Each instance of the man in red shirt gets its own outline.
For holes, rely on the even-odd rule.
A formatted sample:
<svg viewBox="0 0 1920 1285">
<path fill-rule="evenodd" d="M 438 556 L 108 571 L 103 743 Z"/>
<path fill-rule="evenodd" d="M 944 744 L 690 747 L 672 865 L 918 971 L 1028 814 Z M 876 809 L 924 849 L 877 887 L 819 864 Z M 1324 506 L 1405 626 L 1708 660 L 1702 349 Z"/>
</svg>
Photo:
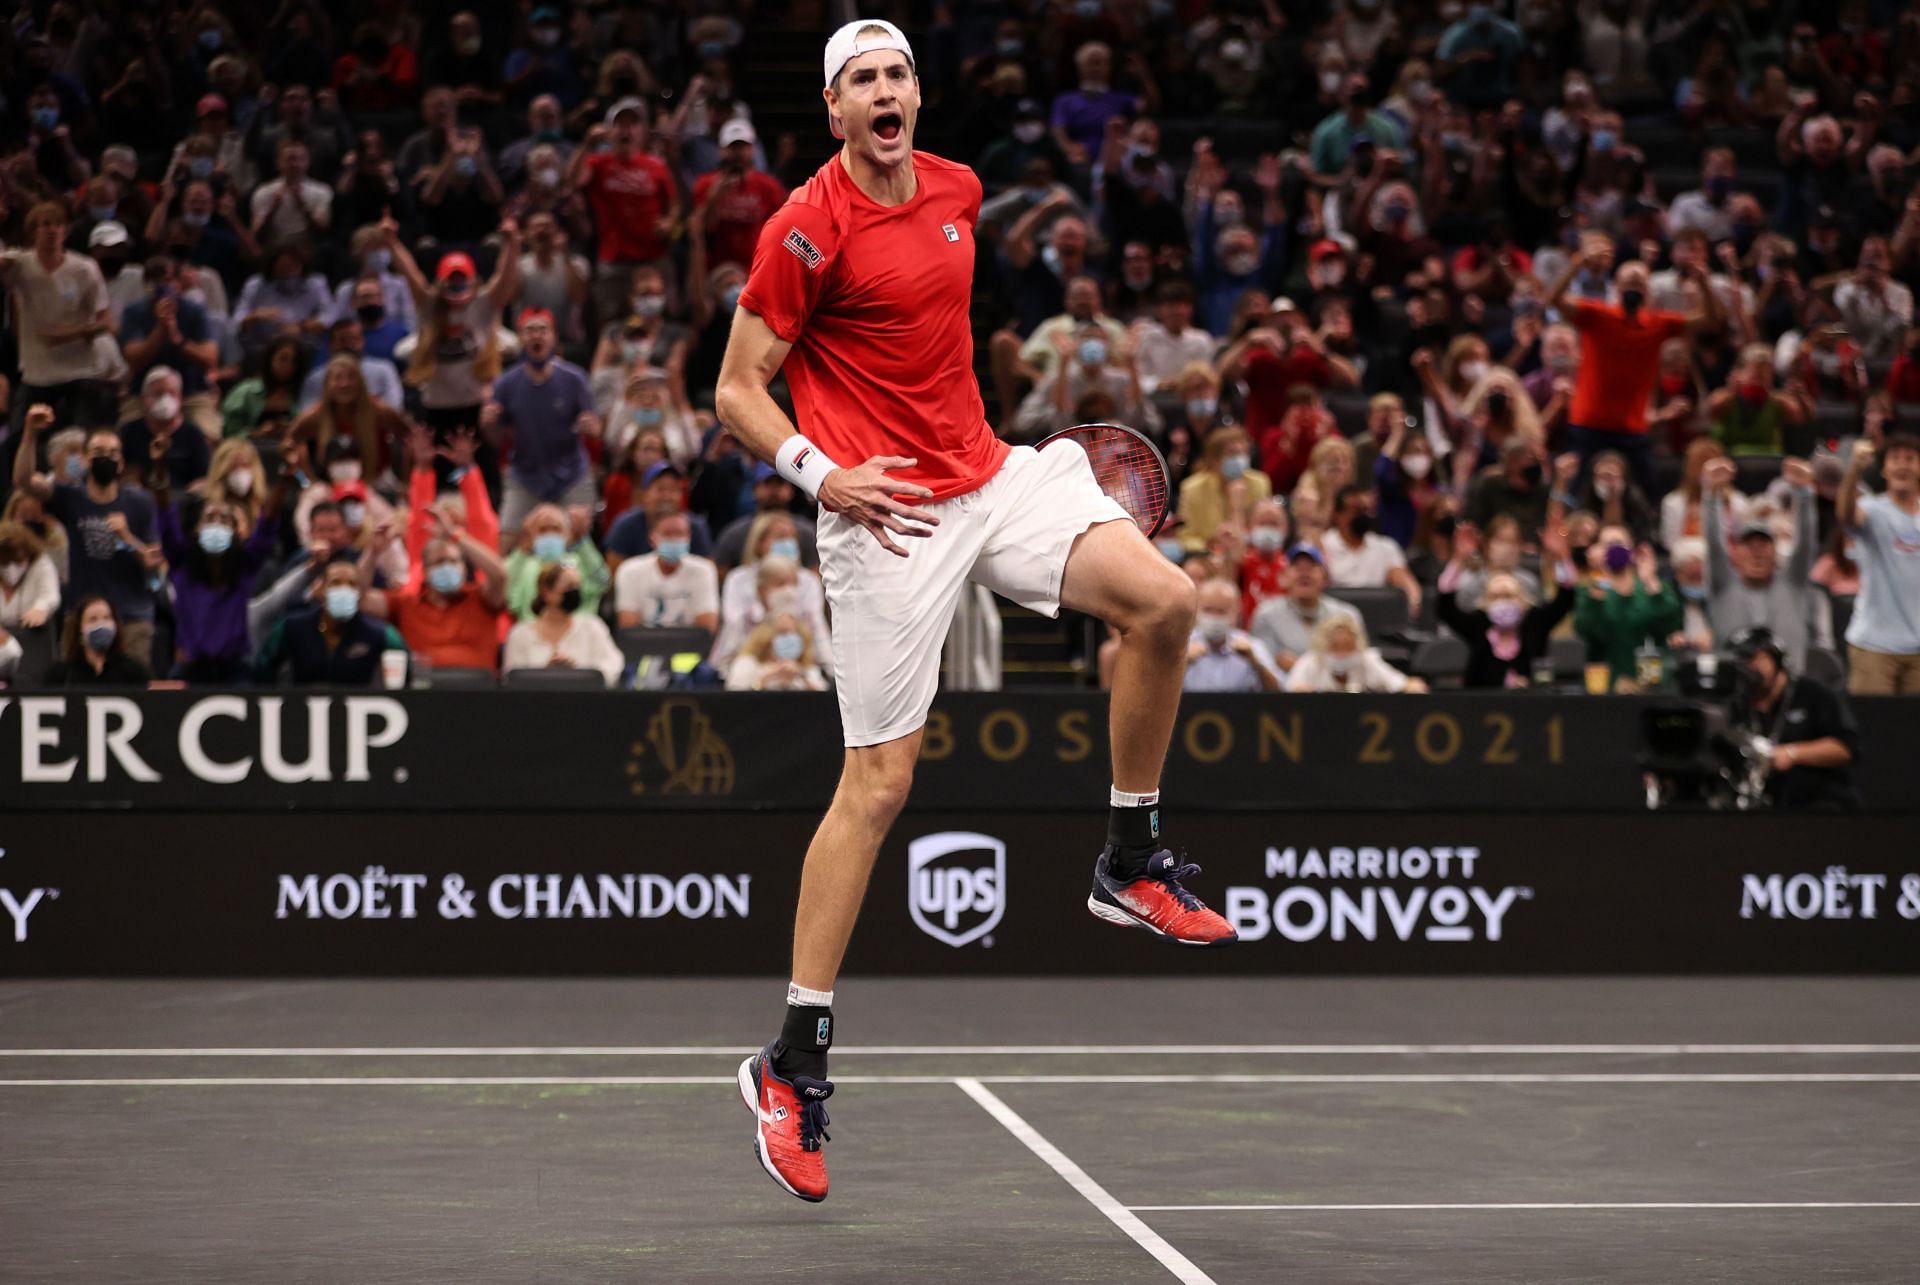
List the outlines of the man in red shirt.
<svg viewBox="0 0 1920 1285">
<path fill-rule="evenodd" d="M 718 138 L 722 148 L 720 167 L 696 180 L 692 196 L 694 215 L 691 225 L 694 236 L 704 236 L 706 243 L 705 263 L 711 268 L 729 262 L 750 266 L 762 227 L 785 200 L 788 192 L 776 178 L 754 167 L 756 139 L 752 125 L 736 118 L 721 125 Z"/>
<path fill-rule="evenodd" d="M 974 370 L 969 311 L 981 183 L 968 168 L 911 147 L 922 94 L 906 38 L 891 23 L 856 20 L 830 38 L 824 60 L 826 113 L 844 148 L 801 187 L 762 232 L 717 386 L 717 415 L 736 437 L 822 506 L 818 537 L 821 572 L 834 623 L 834 657 L 846 752 L 840 788 L 807 853 L 797 908 L 792 978 L 781 1036 L 740 1066 L 741 1094 L 756 1113 L 756 1155 L 782 1188 L 809 1201 L 825 1198 L 824 1133 L 832 990 L 880 844 L 907 798 L 949 624 L 970 580 L 1051 616 L 1064 605 L 1106 619 L 1121 635 L 1110 716 L 1113 775 L 1108 835 L 1087 906 L 1099 917 L 1198 945 L 1234 940 L 1233 930 L 1178 882 L 1197 872 L 1159 844 L 1158 790 L 1195 616 L 1195 590 L 1098 486 L 1084 452 L 1071 444 L 1010 449 L 988 426 Z M 804 436 L 768 393 L 768 384 L 783 368 Z"/>
<path fill-rule="evenodd" d="M 1562 316 L 1580 333 L 1581 353 L 1568 420 L 1568 439 L 1581 460 L 1576 490 L 1583 488 L 1591 457 L 1606 449 L 1625 455 L 1644 494 L 1660 493 L 1652 468 L 1647 409 L 1658 373 L 1660 348 L 1668 339 L 1694 331 L 1718 329 L 1724 322 L 1721 304 L 1702 267 L 1693 264 L 1685 273 L 1697 286 L 1702 306 L 1690 315 L 1648 308 L 1649 269 L 1639 260 L 1622 263 L 1614 274 L 1618 304 L 1586 299 L 1566 300 L 1566 292 L 1588 260 L 1584 247 L 1574 252 L 1549 295 L 1547 309 L 1563 308 Z"/>
<path fill-rule="evenodd" d="M 597 315 L 603 320 L 623 315 L 630 292 L 632 269 L 643 264 L 658 267 L 669 282 L 677 279 L 666 262 L 681 217 L 680 198 L 671 170 L 662 160 L 646 151 L 647 123 L 645 100 L 632 97 L 619 100 L 609 109 L 604 123 L 592 127 L 570 160 L 563 184 L 564 190 L 583 192 L 591 208 L 598 231 L 597 259 L 602 268 L 596 274 L 594 294 Z"/>
<path fill-rule="evenodd" d="M 1292 387 L 1303 382 L 1319 388 L 1358 386 L 1360 376 L 1351 362 L 1327 350 L 1322 333 L 1317 333 L 1292 301 L 1283 297 L 1273 303 L 1271 313 L 1222 356 L 1220 367 L 1223 381 L 1244 379 L 1248 387 L 1245 428 L 1256 442 L 1264 442 L 1270 430 L 1277 428 L 1289 409 Z M 1276 490 L 1280 489 L 1280 479 L 1275 479 Z"/>
</svg>

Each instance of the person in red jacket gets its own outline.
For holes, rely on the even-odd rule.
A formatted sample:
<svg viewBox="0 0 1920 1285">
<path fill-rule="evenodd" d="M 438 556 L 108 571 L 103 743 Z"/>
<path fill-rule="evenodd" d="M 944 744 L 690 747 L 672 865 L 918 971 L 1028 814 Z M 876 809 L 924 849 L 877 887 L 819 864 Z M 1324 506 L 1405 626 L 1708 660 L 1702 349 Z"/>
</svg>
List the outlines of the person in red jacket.
<svg viewBox="0 0 1920 1285">
<path fill-rule="evenodd" d="M 595 275 L 594 302 L 600 318 L 623 317 L 631 292 L 631 272 L 640 265 L 655 265 L 670 283 L 678 278 L 669 269 L 668 256 L 681 219 L 681 198 L 671 171 L 664 161 L 647 151 L 647 104 L 638 97 L 620 99 L 608 111 L 605 123 L 592 127 L 570 160 L 563 184 L 566 192 L 581 191 L 590 205 L 598 232 L 597 258 L 602 270 Z"/>
<path fill-rule="evenodd" d="M 722 150 L 720 167 L 696 180 L 691 197 L 695 215 L 690 226 L 694 236 L 705 236 L 707 264 L 711 266 L 732 262 L 750 268 L 755 246 L 764 224 L 786 201 L 787 189 L 779 180 L 755 167 L 756 135 L 746 120 L 733 119 L 720 126 L 718 137 Z"/>
</svg>

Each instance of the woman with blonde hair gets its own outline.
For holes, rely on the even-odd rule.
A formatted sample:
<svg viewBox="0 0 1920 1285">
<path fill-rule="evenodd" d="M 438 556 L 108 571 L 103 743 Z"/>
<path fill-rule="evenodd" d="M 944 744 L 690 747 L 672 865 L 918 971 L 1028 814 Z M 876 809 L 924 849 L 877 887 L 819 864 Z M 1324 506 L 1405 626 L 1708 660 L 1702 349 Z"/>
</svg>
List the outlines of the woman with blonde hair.
<svg viewBox="0 0 1920 1285">
<path fill-rule="evenodd" d="M 0 521 L 0 678 L 13 678 L 26 651 L 17 636 L 21 631 L 46 629 L 61 604 L 61 589 L 58 574 L 37 534 L 21 523 Z M 42 646 L 42 655 L 50 655 L 51 647 Z"/>
<path fill-rule="evenodd" d="M 46 515 L 43 501 L 31 491 L 23 489 L 14 492 L 0 513 L 0 525 L 16 524 L 24 527 L 40 541 L 44 555 L 56 570 L 58 582 L 64 587 L 69 577 L 69 548 L 64 525 Z"/>
<path fill-rule="evenodd" d="M 1252 467 L 1253 438 L 1238 425 L 1223 425 L 1214 429 L 1203 442 L 1202 454 L 1189 476 L 1180 483 L 1178 505 L 1180 543 L 1189 554 L 1205 553 L 1223 527 L 1232 526 L 1244 532 L 1253 506 L 1272 497 L 1272 485 L 1266 473 Z"/>
<path fill-rule="evenodd" d="M 1298 522 L 1324 527 L 1331 524 L 1333 502 L 1340 489 L 1355 480 L 1356 454 L 1352 444 L 1342 436 L 1321 439 L 1312 449 L 1307 469 L 1289 498 L 1288 508 Z"/>
<path fill-rule="evenodd" d="M 1704 531 L 1702 473 L 1708 462 L 1727 456 L 1724 447 L 1712 438 L 1700 437 L 1690 442 L 1686 448 L 1680 484 L 1660 500 L 1659 533 L 1661 547 L 1670 551 L 1685 537 L 1702 535 Z M 1746 497 L 1732 488 L 1727 488 L 1724 497 L 1727 507 L 1722 516 L 1728 530 L 1737 530 L 1748 506 Z"/>
<path fill-rule="evenodd" d="M 403 416 L 371 397 L 357 358 L 345 353 L 331 358 L 324 370 L 321 398 L 294 422 L 292 434 L 305 445 L 309 458 L 320 462 L 329 459 L 329 448 L 334 438 L 344 436 L 353 438 L 368 481 L 386 476 L 409 433 Z"/>
<path fill-rule="evenodd" d="M 227 505 L 242 514 L 249 529 L 258 524 L 267 491 L 262 460 L 254 444 L 245 437 L 226 439 L 213 451 L 203 496 L 205 503 Z"/>
<path fill-rule="evenodd" d="M 1405 675 L 1385 662 L 1377 649 L 1370 647 L 1364 625 L 1353 613 L 1325 611 L 1312 631 L 1309 651 L 1297 660 L 1288 676 L 1288 692 L 1332 692 L 1419 693 L 1428 690 L 1423 680 Z"/>
<path fill-rule="evenodd" d="M 1461 402 L 1461 412 L 1467 427 L 1467 437 L 1460 440 L 1465 450 L 1481 466 L 1499 461 L 1504 444 L 1516 438 L 1544 445 L 1544 434 L 1537 411 L 1518 376 L 1505 366 L 1491 365 Z"/>
<path fill-rule="evenodd" d="M 727 689 L 737 691 L 803 690 L 808 691 L 826 691 L 827 681 L 814 653 L 811 633 L 805 623 L 789 612 L 770 616 L 754 628 L 727 669 Z"/>
<path fill-rule="evenodd" d="M 823 586 L 818 573 L 802 566 L 798 527 L 792 516 L 781 511 L 759 514 L 752 523 L 744 549 L 744 563 L 728 572 L 721 589 L 721 621 L 712 652 L 713 663 L 724 671 L 750 629 L 772 614 L 791 613 L 805 622 L 818 643 L 822 664 L 832 664 Z"/>
<path fill-rule="evenodd" d="M 505 310 L 520 288 L 521 239 L 518 224 L 510 218 L 501 220 L 495 274 L 482 286 L 472 256 L 456 250 L 440 256 L 431 283 L 398 233 L 398 224 L 390 218 L 382 222 L 394 268 L 407 280 L 421 325 L 404 375 L 406 384 L 419 390 L 424 419 L 440 443 L 456 428 L 480 428 L 481 409 L 502 366 L 500 329 Z M 490 454 L 482 456 L 482 471 L 492 478 L 497 467 Z"/>
</svg>

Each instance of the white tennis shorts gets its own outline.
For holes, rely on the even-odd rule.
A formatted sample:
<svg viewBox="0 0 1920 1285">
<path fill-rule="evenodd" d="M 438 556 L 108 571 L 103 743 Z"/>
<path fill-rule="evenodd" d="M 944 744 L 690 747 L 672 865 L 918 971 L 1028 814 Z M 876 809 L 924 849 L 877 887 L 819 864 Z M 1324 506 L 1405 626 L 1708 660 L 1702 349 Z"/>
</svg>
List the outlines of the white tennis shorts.
<svg viewBox="0 0 1920 1285">
<path fill-rule="evenodd" d="M 1035 612 L 1058 615 L 1061 580 L 1074 539 L 1095 524 L 1131 520 L 1125 510 L 1099 488 L 1083 448 L 1065 440 L 1041 450 L 1016 446 L 994 478 L 974 492 L 922 506 L 941 520 L 928 538 L 893 537 L 909 553 L 905 559 L 884 549 L 868 530 L 837 514 L 821 513 L 817 531 L 821 572 L 832 617 L 834 664 L 846 746 L 876 745 L 908 735 L 924 724 L 937 686 L 942 647 L 964 586 L 971 580 Z"/>
</svg>

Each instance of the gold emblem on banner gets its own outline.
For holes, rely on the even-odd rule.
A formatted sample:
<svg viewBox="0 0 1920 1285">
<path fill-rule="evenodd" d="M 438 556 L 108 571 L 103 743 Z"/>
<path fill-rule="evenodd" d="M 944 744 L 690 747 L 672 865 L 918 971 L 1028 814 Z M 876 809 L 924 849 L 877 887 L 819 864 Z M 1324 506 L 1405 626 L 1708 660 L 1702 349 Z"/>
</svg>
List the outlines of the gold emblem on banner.
<svg viewBox="0 0 1920 1285">
<path fill-rule="evenodd" d="M 729 795 L 735 787 L 735 764 L 731 749 L 696 701 L 688 699 L 668 699 L 648 721 L 642 739 L 631 743 L 631 758 L 626 767 L 630 791 L 637 796 L 652 791 L 662 794 Z"/>
</svg>

